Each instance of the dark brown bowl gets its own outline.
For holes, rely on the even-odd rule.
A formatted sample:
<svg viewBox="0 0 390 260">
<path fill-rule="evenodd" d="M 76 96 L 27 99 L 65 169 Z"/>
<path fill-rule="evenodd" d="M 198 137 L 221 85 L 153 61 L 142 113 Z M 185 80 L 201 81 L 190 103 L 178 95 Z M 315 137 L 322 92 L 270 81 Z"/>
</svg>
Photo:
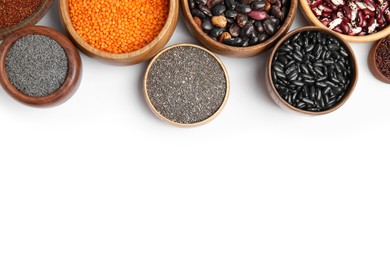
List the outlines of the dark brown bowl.
<svg viewBox="0 0 390 260">
<path fill-rule="evenodd" d="M 34 25 L 40 21 L 50 8 L 53 3 L 53 0 L 43 0 L 41 4 L 37 9 L 35 12 L 30 15 L 25 19 L 19 23 L 12 26 L 6 28 L 0 29 L 0 40 L 2 40 L 15 31 L 16 31 L 25 27 L 31 26 Z"/>
<path fill-rule="evenodd" d="M 390 84 L 390 78 L 386 77 L 381 71 L 378 67 L 378 65 L 376 59 L 378 46 L 385 40 L 390 40 L 390 35 L 389 37 L 379 40 L 378 42 L 373 45 L 368 56 L 368 61 L 369 67 L 373 75 L 378 79 L 385 83 Z"/>
<path fill-rule="evenodd" d="M 329 113 L 334 111 L 341 107 L 350 97 L 352 94 L 358 81 L 358 66 L 356 58 L 354 52 L 350 46 L 338 33 L 334 32 L 329 29 L 312 26 L 306 26 L 308 27 L 303 27 L 290 32 L 281 39 L 279 41 L 275 46 L 269 56 L 267 65 L 265 78 L 266 80 L 266 86 L 269 93 L 274 102 L 282 108 L 291 111 L 301 113 L 308 115 L 321 115 Z M 272 74 L 271 70 L 274 57 L 277 50 L 282 43 L 294 35 L 301 32 L 305 32 L 307 31 L 319 31 L 330 35 L 337 39 L 340 43 L 345 48 L 348 53 L 351 60 L 351 65 L 353 72 L 353 77 L 351 81 L 351 85 L 344 96 L 341 101 L 331 108 L 327 110 L 318 112 L 308 111 L 295 107 L 291 105 L 281 97 L 274 85 L 272 78 Z"/>
<path fill-rule="evenodd" d="M 195 38 L 199 40 L 205 47 L 214 52 L 223 55 L 235 57 L 250 57 L 264 52 L 272 48 L 272 47 L 281 37 L 287 33 L 291 26 L 295 18 L 297 11 L 298 4 L 298 0 L 291 0 L 290 7 L 286 18 L 283 24 L 279 29 L 272 37 L 261 43 L 256 45 L 245 47 L 235 47 L 224 44 L 214 40 L 201 30 L 195 22 L 193 17 L 192 17 L 188 2 L 188 0 L 181 0 L 181 7 L 185 22 L 189 30 Z"/>
<path fill-rule="evenodd" d="M 80 56 L 76 48 L 69 39 L 60 33 L 50 28 L 41 26 L 34 26 L 32 27 L 27 27 L 14 32 L 14 33 L 7 37 L 0 46 L 0 83 L 3 87 L 12 97 L 18 101 L 31 106 L 42 107 L 49 107 L 61 104 L 70 98 L 78 88 L 81 79 L 82 71 L 82 65 Z M 61 45 L 64 49 L 68 57 L 69 67 L 68 75 L 63 85 L 53 93 L 49 95 L 41 97 L 31 97 L 21 92 L 15 87 L 11 83 L 6 72 L 6 58 L 9 50 L 18 39 L 31 34 L 43 35 L 51 38 Z"/>
</svg>

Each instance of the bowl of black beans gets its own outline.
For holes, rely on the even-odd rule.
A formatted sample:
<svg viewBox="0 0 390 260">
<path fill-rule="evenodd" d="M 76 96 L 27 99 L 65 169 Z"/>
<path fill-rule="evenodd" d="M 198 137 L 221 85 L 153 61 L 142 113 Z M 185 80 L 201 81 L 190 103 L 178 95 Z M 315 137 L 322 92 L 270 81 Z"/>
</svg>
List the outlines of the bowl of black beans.
<svg viewBox="0 0 390 260">
<path fill-rule="evenodd" d="M 286 35 L 276 44 L 269 57 L 266 72 L 266 83 L 269 93 L 276 104 L 286 109 L 310 115 L 319 115 L 329 113 L 334 111 L 341 107 L 349 98 L 354 90 L 358 79 L 358 68 L 357 61 L 352 49 L 346 41 L 336 33 L 328 29 L 311 26 L 298 29 L 291 32 Z"/>
<path fill-rule="evenodd" d="M 207 48 L 216 53 L 223 55 L 237 57 L 250 57 L 261 53 L 269 49 L 283 36 L 287 33 L 292 24 L 297 12 L 298 0 L 182 0 L 181 6 L 187 27 L 192 34 Z"/>
</svg>

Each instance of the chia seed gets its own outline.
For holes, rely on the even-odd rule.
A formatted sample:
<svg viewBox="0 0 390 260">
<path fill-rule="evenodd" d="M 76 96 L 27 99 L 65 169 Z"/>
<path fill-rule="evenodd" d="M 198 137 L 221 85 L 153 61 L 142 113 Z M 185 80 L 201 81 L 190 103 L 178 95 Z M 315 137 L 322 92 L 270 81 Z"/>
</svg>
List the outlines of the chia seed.
<svg viewBox="0 0 390 260">
<path fill-rule="evenodd" d="M 206 51 L 197 47 L 187 46 L 179 46 L 167 50 L 158 57 L 151 66 L 146 79 L 146 86 L 147 94 L 152 105 L 159 114 L 171 121 L 182 124 L 195 124 L 203 121 L 214 115 L 221 107 L 224 102 L 228 89 L 228 81 L 222 66 L 213 56 Z"/>
<path fill-rule="evenodd" d="M 53 93 L 63 85 L 67 77 L 69 64 L 68 58 L 64 49 L 54 40 L 49 37 L 41 35 L 28 35 L 17 40 L 7 53 L 6 62 L 6 72 L 11 83 L 20 91 L 28 96 L 37 97 L 47 96 Z"/>
</svg>

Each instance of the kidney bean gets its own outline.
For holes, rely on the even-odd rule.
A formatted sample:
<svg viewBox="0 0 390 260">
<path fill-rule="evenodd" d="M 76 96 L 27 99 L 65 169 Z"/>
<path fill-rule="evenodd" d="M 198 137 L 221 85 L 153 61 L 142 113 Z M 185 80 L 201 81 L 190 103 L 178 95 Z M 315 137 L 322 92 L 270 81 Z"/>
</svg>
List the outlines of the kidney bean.
<svg viewBox="0 0 390 260">
<path fill-rule="evenodd" d="M 324 25 L 337 32 L 349 35 L 362 35 L 371 34 L 379 31 L 386 27 L 390 24 L 390 5 L 389 0 L 307 0 L 310 6 L 312 11 L 315 15 Z M 338 18 L 342 18 L 342 22 L 340 24 Z"/>
</svg>

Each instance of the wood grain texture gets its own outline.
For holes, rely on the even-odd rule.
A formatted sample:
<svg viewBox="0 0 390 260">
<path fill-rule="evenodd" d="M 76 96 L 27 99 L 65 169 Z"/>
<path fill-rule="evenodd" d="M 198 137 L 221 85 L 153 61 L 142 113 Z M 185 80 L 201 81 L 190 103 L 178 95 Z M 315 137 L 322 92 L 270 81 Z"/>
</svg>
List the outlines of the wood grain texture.
<svg viewBox="0 0 390 260">
<path fill-rule="evenodd" d="M 368 61 L 369 67 L 373 75 L 379 80 L 380 80 L 385 83 L 390 84 L 390 78 L 386 77 L 381 71 L 378 67 L 378 65 L 376 61 L 376 54 L 378 47 L 381 43 L 382 41 L 386 39 L 385 37 L 384 39 L 380 40 L 373 45 L 370 50 L 368 57 Z"/>
<path fill-rule="evenodd" d="M 275 46 L 268 58 L 268 62 L 266 67 L 266 71 L 265 80 L 267 89 L 271 97 L 276 104 L 285 110 L 308 115 L 320 115 L 327 114 L 333 112 L 338 109 L 349 99 L 353 92 L 358 81 L 358 65 L 357 60 L 352 48 L 350 46 L 341 36 L 341 35 L 329 29 L 325 28 L 321 28 L 313 26 L 306 26 L 308 27 L 303 27 L 290 32 L 281 39 Z M 278 47 L 286 40 L 297 33 L 307 31 L 320 31 L 330 35 L 339 40 L 342 46 L 344 46 L 346 50 L 351 58 L 351 66 L 353 73 L 352 72 L 353 77 L 351 81 L 351 85 L 342 100 L 335 106 L 328 110 L 324 111 L 316 112 L 299 109 L 291 105 L 280 96 L 273 83 L 272 78 L 272 63 L 273 59 Z"/>
<path fill-rule="evenodd" d="M 181 4 L 182 12 L 185 22 L 189 30 L 193 36 L 197 39 L 207 48 L 216 53 L 227 56 L 236 57 L 251 57 L 257 55 L 266 51 L 272 48 L 275 43 L 284 35 L 287 33 L 291 26 L 296 15 L 298 6 L 298 0 L 291 0 L 290 8 L 287 16 L 283 24 L 279 30 L 270 38 L 264 42 L 253 46 L 243 47 L 235 47 L 224 44 L 216 41 L 211 38 L 198 27 L 195 22 L 191 14 L 188 2 L 188 0 L 181 0 Z"/>
<path fill-rule="evenodd" d="M 56 31 L 50 28 L 41 26 L 34 26 L 23 28 L 15 32 L 6 38 L 0 46 L 0 83 L 7 92 L 8 93 L 19 102 L 32 106 L 39 107 L 50 107 L 58 105 L 66 101 L 74 94 L 78 87 L 82 76 L 82 64 L 80 56 L 77 49 L 67 37 Z M 6 72 L 6 58 L 9 50 L 18 39 L 31 34 L 43 35 L 51 38 L 63 47 L 68 57 L 69 64 L 68 75 L 63 85 L 53 93 L 47 96 L 41 97 L 31 97 L 21 92 L 16 88 L 11 83 Z"/>
<path fill-rule="evenodd" d="M 338 33 L 343 39 L 349 42 L 369 42 L 376 41 L 389 35 L 390 33 L 390 26 L 387 26 L 387 27 L 380 31 L 376 33 L 368 35 L 362 36 L 351 36 Z M 308 0 L 299 0 L 300 2 L 300 7 L 307 21 L 316 26 L 322 28 L 329 28 L 320 22 L 320 21 L 314 14 L 311 9 L 307 1 Z"/>
<path fill-rule="evenodd" d="M 96 49 L 84 41 L 77 33 L 72 24 L 69 13 L 69 0 L 59 0 L 59 10 L 62 23 L 71 39 L 80 50 L 90 57 L 96 58 L 108 63 L 118 65 L 128 65 L 140 63 L 156 55 L 167 43 L 171 37 L 177 25 L 179 14 L 179 0 L 170 0 L 169 14 L 166 22 L 162 30 L 156 38 L 150 43 L 144 47 L 136 51 L 125 54 L 113 54 Z"/>
<path fill-rule="evenodd" d="M 230 92 L 230 82 L 228 74 L 226 69 L 224 65 L 220 59 L 214 54 L 208 50 L 204 48 L 197 45 L 191 44 L 177 44 L 166 48 L 158 53 L 150 62 L 145 73 L 144 80 L 144 96 L 147 103 L 149 107 L 156 116 L 163 121 L 179 127 L 191 127 L 200 126 L 205 124 L 211 121 L 217 117 L 221 112 L 225 106 L 227 102 Z M 148 88 L 147 83 L 148 76 L 152 66 L 156 60 L 158 60 L 161 55 L 167 51 L 178 47 L 191 47 L 198 48 L 206 52 L 212 56 L 219 64 L 223 70 L 225 76 L 226 82 L 226 93 L 223 101 L 221 105 L 217 111 L 207 119 L 197 123 L 189 124 L 178 123 L 167 118 L 162 115 L 157 111 L 149 97 L 147 89 Z"/>
<path fill-rule="evenodd" d="M 35 25 L 35 24 L 41 20 L 44 15 L 45 15 L 52 5 L 53 4 L 53 0 L 43 0 L 40 6 L 37 10 L 25 19 L 19 23 L 15 25 L 6 28 L 0 29 L 0 40 L 2 40 L 15 31 L 16 31 L 22 28 Z"/>
</svg>

